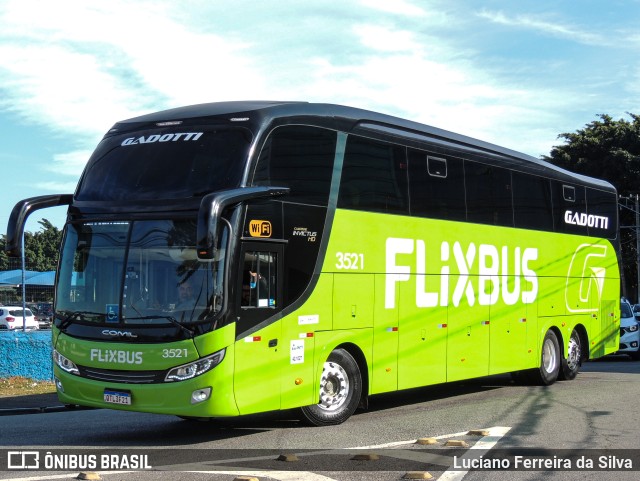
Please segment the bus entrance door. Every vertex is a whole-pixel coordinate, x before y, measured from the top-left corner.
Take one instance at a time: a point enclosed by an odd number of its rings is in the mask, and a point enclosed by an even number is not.
[[[277,315],[282,305],[282,265],[283,249],[281,245],[264,242],[246,242],[241,250],[242,267],[238,281],[239,291],[237,329],[238,334],[235,349],[235,364],[234,391],[238,408],[241,414],[260,412],[280,409],[280,379],[287,353],[286,346],[282,346],[282,332],[281,321]]]

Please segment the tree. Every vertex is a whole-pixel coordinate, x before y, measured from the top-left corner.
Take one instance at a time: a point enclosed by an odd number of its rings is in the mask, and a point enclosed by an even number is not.
[[[56,268],[58,260],[58,252],[61,240],[61,231],[45,218],[37,222],[41,225],[41,230],[35,233],[25,232],[25,259],[28,270],[41,271],[50,271]],[[12,259],[7,256],[4,250],[6,243],[6,237],[4,234],[0,240],[0,270],[8,270],[21,268],[20,260]]]
[[[565,144],[553,148],[549,156],[543,158],[547,161],[571,171],[606,180],[615,186],[622,198],[634,197],[640,193],[640,116],[630,113],[631,120],[620,119],[616,120],[605,114],[598,115],[599,119],[587,124],[585,128],[572,133],[559,134],[559,138],[564,139]],[[620,237],[624,282],[623,291],[627,296],[636,297],[637,287],[637,259],[634,203],[632,202],[627,206],[621,206],[620,215]]]

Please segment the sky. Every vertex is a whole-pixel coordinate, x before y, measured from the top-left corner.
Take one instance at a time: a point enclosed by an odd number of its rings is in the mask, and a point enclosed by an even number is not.
[[[552,147],[563,143],[558,134],[579,130],[605,113],[617,119],[640,113],[640,0],[336,0],[124,0],[0,0],[0,159],[2,186],[0,198],[0,232],[5,232],[11,210],[17,201],[32,196],[73,192],[90,153],[114,122],[158,110],[193,104],[232,100],[297,100],[343,104],[382,112],[460,133],[539,157],[550,154]],[[31,233],[41,229],[37,221],[45,217],[62,229],[66,208],[37,211],[26,226]]]

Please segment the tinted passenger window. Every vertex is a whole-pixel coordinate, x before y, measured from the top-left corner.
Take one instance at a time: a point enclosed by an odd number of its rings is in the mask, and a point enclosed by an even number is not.
[[[426,152],[415,150],[409,150],[408,155],[410,184],[409,188],[410,192],[411,211],[412,215],[442,219],[464,221],[466,217],[463,161],[455,158],[445,158],[437,156],[430,156]]]
[[[472,222],[505,226],[513,226],[513,216],[511,182],[511,174],[509,170],[470,161],[465,161],[465,168],[467,203],[467,221]]]
[[[327,206],[331,180],[337,135],[335,131],[305,126],[288,126],[275,129],[267,140],[261,152],[253,181],[253,185],[267,185],[288,187],[292,190],[286,200],[302,203]]]
[[[615,227],[616,226],[617,212],[618,207],[616,194],[612,192],[607,192],[589,188],[586,189],[587,199],[587,211],[590,217],[587,219],[589,234],[593,236],[615,239],[617,234]]]
[[[338,201],[338,207],[342,208],[401,214],[408,214],[407,185],[407,172],[404,148],[395,145],[355,136],[349,136],[346,147]]]
[[[586,218],[587,214],[585,198],[585,187],[572,185],[565,183],[554,181],[552,184],[552,197],[553,205],[555,230],[558,232],[574,234],[588,235],[588,230]]]
[[[512,176],[513,185],[514,217],[515,227],[551,231],[553,231],[553,219],[551,197],[551,185],[549,180],[545,178],[525,174],[513,171]]]

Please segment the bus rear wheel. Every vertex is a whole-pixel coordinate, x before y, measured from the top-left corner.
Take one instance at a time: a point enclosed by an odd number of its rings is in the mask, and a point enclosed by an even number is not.
[[[534,371],[534,379],[537,384],[546,385],[551,385],[556,381],[560,373],[561,367],[561,356],[558,339],[555,333],[551,330],[548,330],[543,341],[541,353],[541,363],[539,368]]]
[[[577,375],[582,363],[582,345],[579,333],[574,329],[569,340],[567,358],[562,360],[562,369],[560,373],[560,379],[565,380],[573,380]]]
[[[357,362],[345,349],[335,349],[323,365],[323,369],[320,379],[319,403],[301,408],[304,420],[315,426],[324,426],[340,424],[348,419],[355,411],[359,403],[362,392],[362,377]]]

